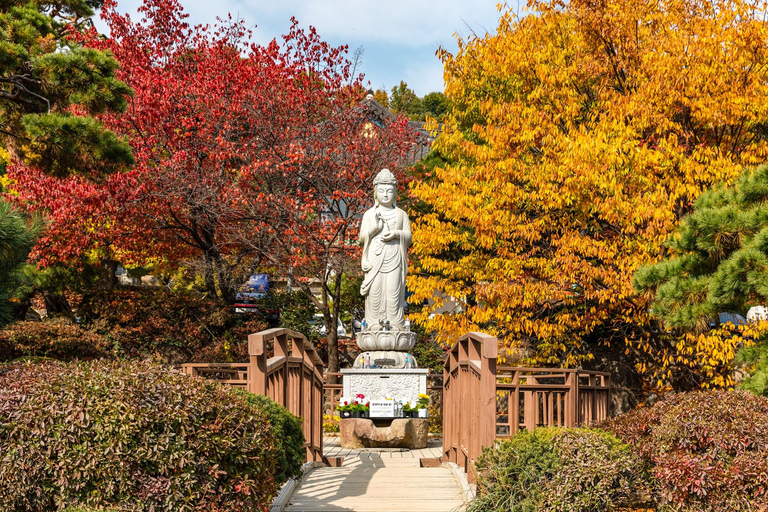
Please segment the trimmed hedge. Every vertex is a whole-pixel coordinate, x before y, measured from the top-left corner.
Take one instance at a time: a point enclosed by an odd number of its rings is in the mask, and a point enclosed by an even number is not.
[[[144,362],[96,362],[74,363],[47,362],[36,364],[13,363],[0,368],[0,511],[46,511],[72,507],[111,508],[119,510],[154,511],[250,511],[266,508],[278,489],[274,463],[280,456],[273,430],[263,409],[255,403],[224,387]]]
[[[652,467],[655,499],[661,510],[728,512],[768,510],[768,399],[743,391],[725,391],[719,390],[675,394],[648,408],[637,409],[601,425],[630,445]]]
[[[167,363],[198,362],[244,362],[248,360],[247,349],[247,338],[249,334],[265,330],[267,323],[257,315],[235,313],[232,305],[217,300],[195,297],[188,294],[170,293],[162,289],[142,288],[116,289],[102,291],[86,296],[78,306],[78,313],[82,318],[82,329],[104,337],[120,356],[135,357],[149,357]]]
[[[484,450],[476,465],[478,471],[477,498],[468,505],[468,512],[508,511],[513,512],[547,511],[580,512],[610,510],[642,504],[647,500],[641,463],[627,446],[608,433],[593,429],[540,428],[530,432],[523,431],[508,440],[500,442],[493,448]]]
[[[275,478],[281,483],[301,474],[301,468],[305,459],[306,451],[304,447],[305,439],[302,428],[303,424],[302,418],[296,416],[266,396],[239,391],[248,403],[263,411],[267,414],[271,429],[278,448],[278,454]]]
[[[101,358],[110,355],[110,349],[109,342],[103,336],[80,329],[77,325],[68,318],[58,317],[43,322],[25,321],[12,323],[0,331],[0,360],[11,360],[22,357],[48,357],[61,360]]]
[[[154,289],[114,289],[102,291],[84,298],[77,309],[82,321],[80,325],[67,318],[57,317],[40,322],[28,321],[15,322],[0,331],[0,362],[23,357],[49,357],[60,360],[89,359],[104,357],[148,358],[165,363],[204,362],[247,362],[247,336],[262,330],[267,326],[259,316],[246,314],[235,314],[231,306],[222,302]]]

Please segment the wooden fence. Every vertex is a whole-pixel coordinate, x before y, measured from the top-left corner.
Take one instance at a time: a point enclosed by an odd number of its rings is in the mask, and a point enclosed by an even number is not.
[[[312,344],[300,333],[287,329],[276,328],[249,335],[248,341],[249,363],[192,363],[182,365],[183,371],[188,374],[202,377],[267,396],[285,407],[294,414],[303,418],[303,429],[306,440],[307,461],[322,461],[323,365]],[[268,357],[270,351],[273,355]]]
[[[568,369],[546,369],[498,367],[496,377],[496,396],[497,410],[496,433],[497,437],[511,436],[521,429],[531,430],[539,426],[589,426],[607,418],[609,399],[609,373]]]
[[[443,418],[443,462],[454,462],[465,471],[472,482],[475,478],[473,461],[482,453],[482,448],[492,446],[497,438],[511,436],[521,429],[531,430],[539,426],[571,426],[592,425],[607,418],[609,398],[609,374],[571,369],[543,369],[496,367],[497,339],[484,333],[470,333],[460,337],[450,350],[444,369]]]

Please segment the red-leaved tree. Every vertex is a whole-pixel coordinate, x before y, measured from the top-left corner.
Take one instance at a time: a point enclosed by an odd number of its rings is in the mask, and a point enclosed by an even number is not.
[[[259,269],[288,278],[308,292],[325,318],[329,347],[329,368],[338,370],[337,323],[342,274],[357,271],[357,226],[363,210],[371,205],[371,179],[383,166],[398,171],[417,136],[402,119],[391,121],[374,116],[364,100],[360,76],[352,76],[346,47],[333,47],[322,41],[314,29],[302,30],[294,19],[282,42],[255,45],[243,23],[229,18],[214,26],[189,26],[177,0],[149,0],[138,10],[143,17],[138,23],[119,13],[115,2],[108,0],[101,13],[111,32],[107,39],[93,31],[81,37],[84,44],[111,51],[122,65],[118,74],[135,92],[126,113],[102,117],[110,129],[129,138],[137,163],[132,173],[112,177],[100,184],[86,184],[73,180],[28,187],[27,199],[46,206],[54,219],[45,243],[37,249],[43,261],[78,257],[75,247],[104,250],[124,261],[139,263],[150,258],[195,259],[201,262],[209,294],[229,301],[246,276]],[[16,178],[26,183],[41,179],[26,171]],[[62,244],[70,244],[72,251],[61,251]],[[319,284],[320,297],[310,292]]]

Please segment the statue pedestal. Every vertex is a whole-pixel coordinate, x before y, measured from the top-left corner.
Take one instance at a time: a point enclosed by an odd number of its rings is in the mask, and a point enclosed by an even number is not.
[[[427,377],[429,370],[425,368],[401,369],[374,369],[354,368],[341,370],[343,377],[343,397],[353,397],[357,394],[364,394],[367,400],[382,400],[386,399],[403,400],[403,402],[416,403],[418,395],[427,393]]]
[[[408,352],[412,350],[415,345],[416,339],[416,333],[409,331],[396,331],[368,330],[357,333],[356,338],[358,347],[363,351],[397,351]]]

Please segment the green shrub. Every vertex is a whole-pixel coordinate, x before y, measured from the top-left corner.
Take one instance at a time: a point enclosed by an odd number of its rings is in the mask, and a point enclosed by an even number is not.
[[[266,396],[240,391],[248,403],[265,412],[270,423],[272,432],[277,442],[278,454],[275,476],[278,482],[282,483],[293,477],[299,476],[306,456],[305,439],[302,428],[303,420],[291,413],[286,409],[270,399]]]
[[[672,395],[648,408],[638,409],[605,423],[602,427],[614,432],[621,439],[630,444],[652,468],[654,480],[654,496],[661,510],[688,511],[749,511],[764,510],[768,499],[768,399],[743,391],[703,391]]]
[[[420,368],[427,368],[433,373],[442,374],[443,368],[446,358],[446,352],[444,348],[431,339],[425,339],[420,341],[417,341],[413,349],[413,353]]]
[[[57,317],[43,322],[25,321],[13,323],[5,327],[0,333],[0,360],[6,361],[26,356],[48,357],[62,360],[99,358],[109,355],[110,345],[104,337],[81,329],[69,319],[62,317]]]
[[[484,452],[477,462],[478,476],[477,488],[479,496],[469,504],[468,512],[508,511],[512,512],[535,511],[566,511],[581,512],[616,509],[633,505],[643,501],[645,492],[642,468],[639,460],[627,446],[608,433],[592,429],[541,428],[530,432],[524,431]]]
[[[246,511],[265,508],[277,491],[274,462],[278,457],[276,442],[265,413],[229,389],[144,362],[125,363],[98,361],[74,363],[11,364],[0,367],[0,483],[0,511],[47,511],[74,506],[137,511],[209,511],[213,510]]]

